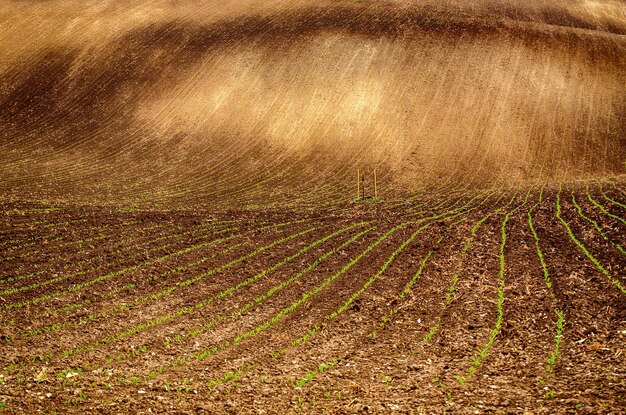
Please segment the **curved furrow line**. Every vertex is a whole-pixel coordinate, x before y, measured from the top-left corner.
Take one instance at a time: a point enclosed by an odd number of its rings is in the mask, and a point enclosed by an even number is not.
[[[407,194],[405,197],[397,201],[388,203],[388,205],[391,209],[396,208],[405,208],[410,205],[412,210],[432,205],[436,200],[440,200],[441,193],[449,197],[453,197],[459,195],[464,198],[472,193],[468,189],[464,188],[462,183],[458,183],[453,188],[449,189],[443,187],[431,192],[425,189]],[[415,206],[412,206],[416,203],[419,203]]]
[[[291,158],[287,152],[281,153],[271,154],[267,157],[273,160],[268,169],[266,165],[265,176],[260,176],[250,177],[248,173],[244,170],[239,171],[235,174],[225,177],[219,173],[224,168],[230,164],[225,161],[225,158],[219,161],[225,166],[221,168],[218,163],[212,167],[213,171],[199,171],[197,178],[192,175],[185,177],[186,181],[182,185],[178,185],[179,188],[192,188],[209,180],[215,184],[213,193],[207,193],[205,197],[216,197],[225,193],[232,195],[245,195],[249,197],[254,197],[255,193],[251,190],[255,188],[261,189],[272,188],[269,184],[277,174],[283,174],[286,170],[293,177],[297,177],[298,172],[297,168],[290,168],[289,164],[295,167],[297,163],[304,160],[305,155],[301,155],[300,158]],[[243,153],[239,152],[232,153],[234,159],[237,153],[237,158],[241,157],[245,159],[247,152],[253,160],[255,154],[254,145]],[[216,176],[221,179],[215,180],[210,180]],[[285,161],[289,165],[284,165]],[[187,179],[193,179],[191,182]]]
[[[357,298],[361,296],[391,265],[399,254],[421,233],[429,227],[431,222],[421,226],[397,247],[380,268],[356,291],[351,294],[339,307],[329,314],[325,316],[323,322],[314,326],[307,331],[306,334],[291,341],[289,347],[298,346],[309,340],[325,326],[345,312]],[[282,348],[274,354],[280,355],[284,354],[288,348]]]
[[[343,344],[338,356],[351,355],[357,351],[362,352],[361,342],[368,342],[374,344],[378,344],[377,340],[385,329],[386,331],[393,326],[399,313],[410,304],[409,299],[414,298],[419,298],[423,301],[422,293],[413,294],[413,287],[421,277],[428,263],[446,237],[448,232],[459,224],[467,219],[472,211],[478,208],[494,194],[492,192],[481,204],[468,209],[462,213],[464,217],[447,225],[445,233],[434,239],[431,246],[427,251],[423,257],[416,272],[411,276],[399,292],[394,293],[391,299],[388,294],[381,298],[377,298],[377,303],[386,304],[385,310],[380,317],[376,319],[375,328],[366,334],[364,332],[360,340],[355,340],[355,350],[345,350],[346,346]],[[294,385],[296,389],[302,388],[316,373],[316,368],[303,376]],[[306,341],[315,334],[315,327],[296,341],[296,343]],[[460,215],[451,211],[442,220],[451,221]],[[493,205],[497,205],[504,195],[503,193]],[[412,315],[409,319],[415,319]],[[362,359],[367,360],[367,356]]]
[[[408,295],[411,294],[413,286],[421,276],[428,262],[432,256],[438,249],[439,245],[444,241],[447,233],[444,233],[437,238],[430,250],[426,254],[422,260],[420,266],[416,272],[409,280],[401,291],[394,295],[398,298],[393,301],[394,306],[389,309],[389,315],[396,315],[404,305]],[[461,219],[448,224],[446,227],[446,232],[454,228],[460,223],[468,219],[470,213],[479,208],[488,200],[492,197],[495,191],[483,199],[481,203],[465,210],[459,213],[455,209],[447,212],[439,220],[450,221],[461,215],[463,216]],[[386,327],[391,323],[387,314],[379,319],[378,327]],[[504,193],[501,193],[500,197],[493,203],[494,207],[498,205],[500,200],[504,197]],[[377,328],[367,336],[371,338],[376,338],[377,334]]]
[[[79,242],[81,241],[72,242],[74,241],[65,242],[60,244],[52,244],[50,243],[65,239],[64,235],[52,239],[48,239],[60,234],[59,230],[48,235],[34,235],[27,241],[25,241],[19,245],[11,248],[10,253],[29,246],[37,245],[38,243],[42,243],[52,247],[66,247]],[[77,229],[82,232],[87,232],[91,234],[99,230],[104,230],[112,228],[116,226],[130,226],[142,223],[137,219],[126,222],[114,223],[107,223],[95,226],[92,225],[84,227],[77,226],[69,227],[65,226],[62,230],[65,231]],[[41,249],[37,250],[32,250],[27,252],[26,255],[42,252],[45,249]],[[150,224],[146,227],[155,227],[159,225]],[[82,219],[77,222],[85,222],[89,219]],[[96,214],[90,211],[89,215],[94,215]],[[31,229],[32,233],[37,230]]]
[[[289,154],[292,153],[289,148],[283,152],[270,157],[277,158],[278,162],[274,163],[277,167],[282,163],[283,159],[287,162],[287,164],[274,170],[277,172],[289,171],[291,175],[297,174],[296,167],[301,162],[303,162],[306,156],[304,154],[291,156],[291,161],[289,161]],[[223,182],[224,187],[234,187],[236,184],[241,182],[238,177],[233,177],[233,180]],[[223,159],[219,161],[225,165],[231,161]],[[216,165],[214,170],[218,171],[222,168],[220,165]],[[302,185],[306,188],[312,182],[307,182]],[[254,148],[258,142],[254,141],[250,147]],[[266,177],[264,181],[271,179]],[[280,111],[280,108],[275,111]]]
[[[602,183],[600,180],[596,180],[596,183],[599,188],[601,194],[603,198],[615,206],[626,210],[626,203],[618,201],[608,196],[605,191]]]
[[[462,385],[472,378],[487,356],[500,331],[504,315],[504,290],[506,281],[505,278],[505,248],[507,239],[506,226],[512,215],[524,207],[527,203],[532,187],[526,195],[523,203],[513,209],[506,214],[501,226],[501,240],[499,252],[499,263],[500,261],[499,278],[498,299],[496,305],[497,309],[495,326],[492,329],[489,337],[487,343],[477,350],[471,358],[471,365],[464,375],[456,375],[455,379]]]
[[[616,180],[610,180],[609,182],[615,191],[618,192],[622,200],[626,201],[626,190],[623,186],[623,184],[621,181],[619,186],[618,183]]]
[[[608,237],[605,232],[596,220],[584,214],[582,207],[578,203],[575,196],[575,192],[573,190],[571,193],[572,202],[576,208],[579,216],[587,222],[593,225],[594,228],[600,236],[622,254],[626,256],[626,249],[619,244]]]
[[[30,235],[38,230],[37,229],[31,229],[24,231],[24,240],[19,241],[13,240],[8,240],[2,243],[3,246],[13,242],[16,245],[7,247],[6,253],[9,254],[13,253],[23,248],[35,245],[39,243],[48,243],[64,239],[64,236],[54,239],[46,239],[54,236],[59,235],[60,231],[56,231],[46,235]],[[86,229],[91,233],[98,230],[111,228],[111,225],[100,225]],[[120,223],[121,226],[131,226],[140,222],[132,221],[125,223]],[[58,244],[58,246],[67,246],[71,245],[71,242],[68,243]],[[6,234],[15,234],[15,230],[9,230]],[[64,227],[63,230],[66,231],[73,228]],[[81,229],[83,228],[77,227],[75,229]],[[85,219],[81,222],[87,221]]]
[[[6,252],[5,254],[9,255],[17,252],[29,247],[42,243],[48,244],[63,240],[68,236],[63,232],[67,232],[71,228],[65,227],[61,229],[46,235],[34,237],[27,242],[21,243],[13,247],[10,247],[10,251]],[[3,257],[5,258],[0,259],[0,264],[28,257],[32,254],[32,250],[23,254]],[[106,225],[102,225],[90,229],[90,231],[102,229],[106,229]],[[84,219],[79,222],[85,222],[88,220]],[[131,222],[129,225],[135,224],[137,222]]]
[[[206,332],[214,329],[218,326],[230,320],[238,319],[300,279],[323,263],[332,256],[336,255],[344,249],[354,243],[373,230],[375,226],[357,233],[339,245],[326,250],[322,255],[316,258],[286,280],[281,280],[266,291],[251,300],[229,312],[226,312],[200,325],[195,326],[172,338],[164,340],[159,347],[168,348],[172,345],[193,339]],[[264,270],[240,284],[223,290],[214,298],[219,299],[227,298],[236,291],[270,273],[299,256],[313,247],[351,229],[359,228],[368,224],[364,223],[357,223],[343,229],[319,240],[295,254]],[[209,356],[205,351],[203,355],[184,357],[180,356],[172,358],[170,363],[163,365],[151,371],[143,376],[143,381],[153,380],[166,372],[173,367],[192,362],[196,359],[201,360]],[[116,359],[110,359],[109,364]],[[146,347],[145,351],[151,350]]]
[[[625,225],[626,225],[626,219],[623,217],[621,217],[612,213],[604,206],[594,199],[589,191],[589,186],[586,182],[587,199],[597,208],[604,214],[609,217],[618,221]]]
[[[138,324],[128,329],[117,332],[94,342],[79,345],[69,348],[57,353],[53,352],[42,355],[35,359],[42,361],[72,357],[82,353],[96,349],[103,346],[117,343],[144,331],[197,311],[212,303],[217,297],[211,297],[191,306],[183,307],[169,313]],[[258,255],[271,248],[275,247],[288,241],[305,235],[315,230],[315,226],[284,237],[283,237],[240,257],[187,280],[178,285],[184,287],[191,286],[199,281]],[[25,358],[2,369],[5,372],[11,372],[27,366],[33,359]]]
[[[92,262],[92,258],[88,257],[83,259],[74,260],[74,258],[80,258],[81,256],[88,255],[93,247],[85,244],[97,241],[109,239],[113,239],[113,234],[104,235],[73,241],[51,246],[54,248],[62,248],[74,245],[79,245],[80,251],[67,254],[60,254],[53,257],[47,258],[47,262],[54,265],[58,265],[63,264],[62,270],[79,265]],[[112,251],[122,252],[126,252],[131,249],[139,247],[146,244],[156,242],[161,239],[138,242],[147,237],[145,235],[140,237],[124,239],[120,240],[117,246],[110,247]],[[20,281],[47,273],[53,273],[57,270],[53,268],[48,268],[43,270],[28,272],[24,274],[14,275],[10,277],[0,280],[0,284]],[[35,251],[30,251],[19,259],[22,259],[33,256],[39,256],[50,252],[43,248]],[[142,232],[150,231],[164,227],[164,225],[147,225],[138,229]],[[25,272],[24,265],[19,268],[12,270],[12,274],[16,274]],[[178,236],[180,234],[175,234],[170,237]]]
[[[486,191],[482,193],[478,193],[468,200],[461,206],[456,206],[461,202],[461,198],[456,200],[453,204],[445,207],[447,213],[450,211],[457,212],[461,212],[477,199],[485,195]],[[442,202],[430,210],[434,211],[441,208],[444,203]],[[411,213],[406,216],[411,217],[425,213],[423,212],[418,212],[416,213]],[[487,196],[487,198],[483,200],[483,202],[490,197],[494,192]],[[449,197],[446,201],[450,199]]]
[[[94,131],[90,133],[92,135],[84,135],[52,153],[46,155],[46,158],[58,156],[61,157],[65,154],[78,148],[90,142],[107,142],[103,139],[106,134],[106,127],[98,131]],[[109,154],[115,154],[115,151],[120,154],[124,154],[135,146],[140,146],[141,140],[124,140],[120,146],[114,146],[109,150],[114,150]],[[105,75],[93,80],[100,90],[106,90],[108,84],[116,81],[112,78],[117,75],[117,71],[108,71]],[[98,157],[94,152],[91,154],[92,160],[87,159],[85,165],[91,169],[97,165]],[[68,103],[70,106],[68,111],[78,110],[81,105],[80,100],[72,100]],[[62,84],[57,86],[58,89],[66,89],[68,93],[72,92],[73,88],[80,87],[83,85],[66,85]],[[72,173],[77,173],[76,166],[72,163],[68,163],[66,168],[70,170],[66,177],[72,177]],[[94,59],[81,62],[83,66],[93,65]],[[93,140],[96,133],[101,136],[98,140]],[[161,37],[167,36],[165,31],[161,31]],[[53,176],[58,175],[58,172],[53,171]],[[111,111],[112,116],[118,112]],[[116,68],[119,72],[124,68]],[[36,146],[36,141],[30,145]],[[135,132],[140,132],[138,127]],[[90,55],[95,58],[96,55]],[[133,61],[128,64],[132,65]],[[62,81],[66,84],[66,80]],[[120,108],[122,112],[125,110]]]
[[[289,305],[283,308],[271,317],[255,327],[228,340],[223,341],[216,345],[205,348],[202,351],[184,359],[184,364],[190,364],[196,361],[202,361],[220,352],[236,346],[242,342],[248,340],[270,328],[298,309],[312,298],[316,296],[341,276],[349,271],[349,270],[394,233],[405,227],[409,226],[412,222],[404,222],[389,230],[351,260],[338,271],[324,280],[322,283],[307,291]]]
[[[141,305],[147,304],[152,301],[160,300],[173,292],[179,287],[175,284],[159,291],[136,298],[129,302],[125,302],[107,309],[90,311],[86,308],[91,304],[98,304],[97,300],[91,297],[74,304],[55,309],[49,311],[50,314],[58,314],[65,311],[71,311],[81,307],[81,312],[79,317],[65,316],[62,322],[59,322],[37,326],[22,332],[17,336],[10,338],[12,343],[21,337],[34,337],[42,334],[46,334],[70,328],[80,327],[85,328],[88,323],[95,322],[124,311],[129,310]],[[179,266],[157,275],[149,277],[138,283],[132,283],[130,289],[138,290],[142,288],[139,284],[146,284],[159,279],[164,278],[176,272],[180,272],[185,271],[204,262],[217,258],[241,247],[244,243],[237,243],[192,263]],[[103,297],[110,297],[119,291],[116,287],[108,292],[104,293]],[[229,236],[215,241],[215,244],[223,243],[234,238]]]
[[[254,189],[261,189],[272,188],[271,183],[274,175],[284,171],[285,167],[280,164],[281,158],[286,158],[286,156],[279,156],[275,157],[279,160],[273,162],[271,169],[267,171],[268,175],[265,177],[251,177],[244,171],[238,172],[238,174],[228,176],[229,182],[215,187],[213,192],[206,193],[204,196],[210,198],[223,197],[232,200],[236,200],[244,196],[253,201],[255,194]],[[185,183],[184,187],[195,184]],[[270,174],[273,170],[275,174]],[[263,200],[262,196],[259,200]]]
[[[86,239],[81,239],[69,241],[57,244],[50,244],[51,241],[46,242],[45,247],[35,250],[31,250],[25,253],[22,257],[25,258],[29,256],[36,255],[55,249],[58,249],[70,247],[74,245],[82,245],[88,242],[96,241],[108,238],[112,238],[114,234],[121,232],[117,229],[112,229],[111,232],[106,234],[102,233],[97,236],[93,236]],[[153,223],[149,223],[144,225],[139,221],[133,221],[135,222],[122,223],[111,225],[104,225],[89,229],[89,231],[93,231],[95,229],[108,229],[117,226],[128,227],[133,225],[142,224],[137,229],[143,232],[146,231],[151,231],[155,230],[158,231],[173,225],[168,222],[163,222],[155,224]],[[211,221],[212,225],[231,223],[236,221]]]
[[[14,180],[17,185],[20,182],[27,183],[36,180],[43,180],[48,179],[54,182],[61,182],[72,183],[80,179],[84,180],[88,179],[91,175],[99,175],[102,171],[99,163],[101,160],[98,152],[86,153],[81,160],[75,160],[71,163],[54,163],[52,168],[33,174],[23,173],[19,178]],[[69,151],[74,148],[78,149],[89,141],[96,143],[99,141],[87,136],[55,151],[63,161],[64,160],[63,151]],[[112,158],[117,154],[124,154],[124,150],[120,147],[131,144],[137,146],[137,144],[131,140],[122,142],[118,147],[112,147],[107,157]],[[44,162],[55,156],[53,155],[47,155]],[[118,163],[119,167],[123,168],[131,166],[123,166],[123,163]],[[107,132],[103,131],[101,133],[103,139]],[[133,184],[130,180],[127,184]],[[137,139],[137,143],[141,142]],[[105,142],[101,140],[98,142]],[[138,167],[133,165],[132,167]]]
[[[542,270],[545,283],[550,295],[550,306],[556,316],[554,346],[552,353],[546,360],[546,371],[551,373],[559,355],[560,346],[565,328],[565,316],[563,310],[559,307],[557,298],[554,292],[544,253],[541,248],[539,237],[534,226],[533,219],[533,212],[542,202],[542,198],[540,195],[540,201],[532,207],[527,213],[528,219],[528,225],[533,237],[537,254]]]
[[[203,360],[214,354],[219,350],[223,350],[235,345],[267,329],[275,324],[284,317],[292,312],[310,298],[318,293],[342,275],[349,271],[353,266],[390,236],[394,233],[410,224],[410,222],[406,222],[395,227],[377,239],[374,243],[370,244],[367,248],[353,259],[340,270],[324,280],[321,284],[301,295],[299,299],[295,301],[289,306],[281,310],[278,314],[252,329],[233,338],[234,340],[221,343],[219,347],[213,347],[207,348],[200,352],[188,357],[181,358],[172,362],[173,367],[179,364],[186,364],[196,360]],[[264,297],[263,295],[256,300],[266,298],[267,294],[273,291],[269,290]],[[311,264],[317,266],[320,261],[316,261]],[[155,373],[151,378],[158,376],[161,373]],[[311,267],[306,267],[306,273]],[[324,255],[325,260],[329,255]],[[336,253],[336,250],[331,251]]]
[[[251,311],[257,306],[300,279],[306,274],[313,270],[331,256],[336,254],[376,228],[372,227],[358,233],[339,245],[327,251],[289,278],[281,281],[262,294],[238,308],[229,313],[224,314],[199,326],[186,331],[187,332],[174,338],[163,342],[163,346],[167,347],[171,344],[180,342],[187,338],[192,338],[214,328],[219,325],[231,319],[238,318]],[[362,223],[345,228],[321,240],[315,241],[314,244],[318,245],[323,242],[350,229],[368,224]],[[218,298],[225,298],[243,287],[243,285],[237,285],[221,292]],[[259,275],[264,275],[279,268],[275,265],[250,279],[245,281],[246,285],[257,280]],[[278,263],[282,265],[283,261],[287,262],[292,259],[293,255]],[[299,256],[304,250],[295,254]],[[311,246],[304,249],[308,250],[314,246]]]
[[[83,326],[87,323],[105,317],[158,300],[163,300],[181,288],[191,286],[225,269],[221,264],[194,277],[177,282],[169,281],[169,277],[173,274],[187,271],[221,255],[230,252],[243,244],[237,244],[217,253],[186,264],[181,265],[157,275],[146,278],[144,282],[152,283],[156,280],[168,277],[168,284],[164,288],[157,292],[142,296],[131,301],[117,306],[81,317],[78,322],[74,321],[52,325],[29,332],[27,336],[55,331],[66,327]],[[270,268],[255,276],[247,279],[242,283],[230,288],[226,295],[225,291],[216,297],[223,298],[264,277],[271,272],[277,269],[301,256],[318,245],[357,227],[364,224],[360,223],[341,229],[319,239]],[[266,228],[259,228],[247,233],[256,233]]]
[[[456,216],[453,211],[445,211],[439,214],[421,219],[413,223],[421,226],[415,231],[396,248],[381,266],[378,271],[368,278],[363,285],[346,299],[334,310],[323,318],[323,322],[314,325],[305,330],[305,334],[292,340],[285,346],[270,353],[273,358],[277,359],[284,355],[288,350],[301,345],[308,341],[330,323],[341,315],[369,288],[375,283],[396,260],[399,255],[425,230],[431,226],[435,221]],[[206,350],[204,355],[196,356],[201,359],[211,356],[222,350],[229,349],[237,344],[258,334],[272,326],[293,311],[309,298],[307,294],[318,291],[319,286],[304,294],[297,300],[270,319],[255,328],[235,337],[233,341],[226,341]],[[433,247],[423,260],[418,271],[407,283],[403,291],[398,295],[402,298],[404,294],[415,282],[423,270],[435,247]],[[213,385],[220,383],[219,378],[209,380],[208,386],[210,390]],[[444,237],[440,237],[435,246],[439,244]],[[406,226],[406,223],[398,226]]]
[[[596,267],[602,274],[606,276],[608,280],[620,290],[626,296],[626,287],[616,278],[612,276],[609,272],[588,250],[574,234],[568,222],[561,216],[561,198],[562,186],[560,186],[556,198],[556,217],[563,226],[567,232],[571,241],[575,244]],[[592,199],[588,194],[590,200]]]
[[[6,289],[0,291],[0,295],[10,295],[20,293],[53,284],[82,275],[87,275],[93,272],[106,267],[119,265],[128,262],[128,260],[143,256],[147,254],[173,247],[179,244],[179,240],[153,247],[144,248],[140,251],[134,254],[128,254],[128,252],[154,243],[173,238],[180,238],[184,236],[194,236],[199,233],[201,237],[206,237],[206,232],[214,229],[216,225],[210,224],[199,228],[184,232],[162,236],[137,243],[136,241],[144,239],[142,237],[123,242],[130,242],[130,245],[119,245],[113,248],[113,253],[119,257],[107,258],[105,263],[98,264],[89,268],[54,277],[46,280],[40,280],[35,283]],[[85,263],[90,264],[93,262],[91,258],[72,262],[65,265],[64,269]],[[13,278],[13,281],[26,279],[34,275],[32,273]],[[239,228],[225,228],[212,233],[218,234],[238,229]],[[36,275],[41,276],[38,272]]]
[[[601,204],[598,200],[594,199],[588,183],[586,183],[584,199],[582,197],[577,201],[581,208],[586,208],[587,215],[598,223],[606,235],[615,242],[626,242],[622,236],[622,224],[620,220],[622,217],[626,218],[626,216],[614,213],[619,213],[620,207],[610,203]],[[598,186],[600,190],[598,193],[595,188],[594,190],[599,195],[604,195],[602,188],[599,184]]]
[[[136,166],[132,166],[144,175],[145,175],[145,171]],[[230,154],[235,154],[239,152],[237,152],[230,152]],[[124,150],[123,152],[126,152],[130,150],[126,149],[123,149]],[[72,171],[73,175],[76,174],[76,171]],[[132,141],[131,139],[130,141]],[[119,151],[121,152],[123,151]]]
[[[31,225],[35,226],[44,223],[60,223],[61,219],[67,221],[67,217],[71,212],[67,203],[54,203],[50,201],[29,201],[23,200],[19,201],[7,199],[0,203],[3,206],[0,212],[0,222],[9,227],[14,228],[18,228]]]
[[[101,283],[148,266],[161,263],[173,258],[210,246],[221,241],[221,239],[210,239],[176,251],[155,258],[142,261],[133,265],[118,269],[91,279],[78,283],[72,285],[63,289],[37,297],[13,303],[5,304],[3,308],[7,310],[19,309],[31,305],[40,305],[53,299],[57,300],[64,296],[77,292],[93,285]],[[179,242],[174,242],[164,246],[159,246],[149,250],[155,252],[168,247],[175,247]],[[61,281],[69,278],[72,276],[61,276],[48,281],[52,283]],[[39,287],[43,283],[36,283],[25,288],[28,290]],[[127,255],[116,265],[126,263],[129,258]],[[145,254],[145,250],[132,257],[143,257]],[[77,273],[77,275],[87,274],[87,271]],[[220,233],[228,231],[233,229],[228,229],[218,232]]]
[[[380,318],[377,325],[378,328],[384,328],[392,324],[390,317],[396,315],[403,306],[402,303],[412,291],[412,287],[421,276],[428,262],[446,236],[441,234],[435,241],[422,260],[419,267],[412,277],[406,283],[400,293],[396,293],[397,300],[387,313]],[[347,310],[352,302],[367,289],[380,274],[389,264],[392,257],[389,257],[387,262],[383,266],[379,272],[369,279],[360,290],[355,293],[340,307],[332,313],[327,316],[327,320],[333,319]],[[285,354],[288,349],[292,347],[298,346],[308,341],[327,324],[326,321],[320,325],[316,325],[308,330],[305,334],[294,340],[286,347],[272,353],[272,356],[276,358]],[[304,383],[301,381],[308,376],[306,375],[293,385],[298,389],[302,387]],[[367,335],[374,340],[377,336],[378,329],[375,329]],[[415,235],[428,228],[431,224],[426,224],[416,231]],[[397,255],[397,250],[392,256]]]
[[[440,209],[446,209],[446,211],[454,208],[463,201],[463,197],[456,198],[453,196],[449,196],[438,203],[434,206],[425,205],[425,208],[416,207],[415,209],[411,209],[406,215],[406,217],[413,217],[436,211]],[[475,198],[473,198],[465,203],[464,205],[456,208],[458,210],[459,210],[471,203]]]
[[[227,156],[217,157],[218,161],[210,166],[208,170],[202,169],[198,166],[193,170],[188,171],[183,177],[171,174],[176,171],[174,166],[170,167],[169,172],[167,169],[151,177],[150,180],[155,183],[165,183],[164,187],[168,189],[165,197],[187,196],[191,188],[202,188],[221,189],[202,195],[206,197],[212,198],[218,195],[222,196],[222,191],[226,189],[225,183],[233,183],[234,188],[243,183],[242,178],[251,179],[255,179],[242,171],[238,171],[234,175],[226,177],[219,173],[230,164],[225,164],[225,159],[233,159],[230,163],[235,163],[235,157],[254,156],[254,152],[250,149],[234,149],[230,152],[221,152]],[[243,186],[237,190],[242,190],[240,193],[246,194],[244,190],[248,190],[255,185],[256,180],[249,180],[247,186]],[[139,195],[148,195],[150,191],[150,186],[148,186],[139,192]],[[211,154],[209,149],[203,149],[200,154],[206,152],[207,156]],[[222,164],[224,164],[222,169],[217,167]],[[143,173],[139,169],[138,174]]]
[[[232,234],[222,238],[218,238],[189,247],[184,247],[175,252],[166,254],[166,255],[141,262],[120,270],[116,270],[104,275],[78,285],[79,290],[75,284],[54,294],[48,294],[32,300],[33,304],[37,301],[37,303],[49,301],[53,296],[56,301],[62,297],[58,294],[70,294],[97,283],[101,282],[103,278],[107,280],[139,269],[147,266],[161,263],[167,259],[196,252],[243,236],[267,229],[278,228],[304,222],[304,220],[294,221],[267,225],[241,233]],[[121,261],[114,264],[116,265],[122,265],[132,258],[143,258],[146,253],[157,252],[172,246],[177,247],[178,241],[174,243],[158,246],[148,250],[142,251],[134,255],[124,257]],[[180,266],[171,269],[158,275],[152,275],[144,279],[144,283],[152,283],[157,280],[168,276],[177,271],[183,271]],[[64,311],[76,309],[77,304],[61,304],[52,308],[48,307],[47,312],[54,314]],[[188,264],[190,268],[201,264],[214,257],[211,255]],[[81,296],[82,300],[79,304],[82,306],[93,302],[93,298],[88,297],[84,294]],[[238,228],[225,228],[212,233],[212,235],[217,235],[235,230]],[[94,269],[90,269],[79,275],[91,273]],[[113,291],[117,290],[117,287],[112,286],[107,289]],[[24,303],[18,303],[17,307],[23,307]],[[6,306],[16,308],[13,304]],[[99,266],[95,270],[103,268]],[[97,294],[91,293],[91,297]],[[199,236],[206,237],[206,234]],[[239,245],[231,249],[236,249]],[[190,231],[195,233],[197,230]],[[224,251],[229,252],[228,248]]]
[[[614,205],[626,210],[626,204],[622,203],[611,198],[605,194],[603,192],[603,198],[608,201]]]
[[[460,188],[462,184],[458,184],[455,188],[448,190],[440,189],[437,194],[423,191],[416,192],[408,197],[405,200],[390,204],[391,208],[405,207],[407,203],[414,203],[419,202],[420,205],[414,206],[412,210],[426,206],[432,205],[436,199],[440,199],[440,195],[444,194],[450,197],[461,195],[460,197],[466,197],[472,194],[471,192],[464,188]]]
[[[299,168],[290,168],[288,176],[283,175],[287,167],[279,165],[276,160],[273,165],[274,173],[268,171],[266,177],[260,178],[254,181],[249,181],[242,185],[241,182],[234,179],[229,186],[216,187],[215,195],[219,194],[229,199],[233,199],[240,198],[245,196],[248,203],[254,204],[268,199],[267,195],[262,189],[266,188],[271,189],[282,189],[282,184],[291,180],[302,182],[302,178],[299,175]],[[297,201],[292,201],[290,205],[296,207],[304,203],[309,203],[313,205],[319,205],[319,200],[325,198],[328,200],[345,200],[342,194],[337,193],[337,189],[327,183],[323,184],[326,189],[333,190],[328,194],[322,193],[318,188],[316,192],[305,191],[314,187],[306,187],[305,182],[300,185],[302,193],[306,192],[307,196],[302,197]],[[277,206],[285,206],[277,201],[273,204]],[[278,177],[280,177],[280,181],[274,185]],[[196,201],[202,203],[201,198]],[[313,186],[318,185],[314,181]],[[280,159],[281,155],[276,157]],[[202,195],[203,198],[208,196]]]
[[[230,177],[225,177],[220,174],[213,174],[222,171],[225,166],[231,164],[233,158],[241,154],[240,148],[242,143],[236,144],[239,140],[229,140],[229,147],[221,153],[227,156],[218,157],[216,163],[211,164],[206,172],[205,176],[210,176],[212,175],[218,177],[217,182],[221,184],[225,183],[229,180],[232,181]],[[154,179],[160,182],[167,178],[172,179],[171,171],[175,171],[175,166],[164,168]],[[191,173],[186,175],[185,180],[193,179],[195,182],[184,182],[195,184],[202,183],[206,183],[205,181],[199,182],[202,177],[193,178],[194,174]],[[210,149],[203,149],[202,151],[209,153]],[[171,186],[172,189],[176,187],[180,188],[186,186]],[[192,83],[192,76],[186,83]],[[179,94],[184,93],[180,89]],[[247,152],[252,150],[246,149]],[[260,143],[260,139],[256,141]],[[215,184],[215,180],[211,182]],[[255,147],[252,144],[250,147]],[[240,147],[233,147],[237,145]]]
[[[507,204],[491,211],[476,221],[471,229],[470,234],[466,239],[461,249],[459,258],[449,287],[447,288],[444,300],[439,315],[422,340],[423,344],[430,342],[440,329],[442,322],[441,317],[451,304],[456,294],[456,288],[460,280],[460,276],[463,268],[465,258],[481,226],[489,219],[507,209],[517,198],[519,191],[518,189],[513,195]],[[454,223],[450,226],[454,226],[458,223]]]
[[[515,78],[520,62],[522,55],[525,51],[524,48],[511,45],[511,49],[515,52],[514,64],[510,65],[512,69],[507,72],[509,79],[503,82],[495,71],[490,74],[488,83],[486,87],[489,90],[493,89],[495,83],[501,82],[503,90],[498,95],[499,99],[490,105],[485,102],[479,104],[480,111],[474,118],[475,123],[471,126],[472,136],[476,136],[478,129],[485,128],[485,124],[492,120],[499,119],[499,115],[506,109],[507,98],[510,94],[512,88],[515,83]],[[481,166],[473,170],[473,174],[469,179],[471,182],[475,177],[480,177],[480,173],[484,172],[483,168],[487,165],[488,155],[494,144],[494,138],[487,142],[487,146],[474,154],[468,161],[471,165]],[[487,100],[490,95],[484,95],[483,99]],[[504,59],[508,60],[510,55],[508,53]],[[505,63],[501,61],[495,65],[501,65]],[[478,156],[479,161],[474,161]]]
[[[447,219],[452,219],[459,216],[463,216],[462,218],[450,224],[448,227],[449,228],[453,227],[466,220],[469,213],[479,209],[484,206],[486,202],[490,200],[496,193],[500,193],[499,194],[498,198],[492,202],[494,206],[499,206],[500,202],[507,194],[500,189],[497,189],[492,192],[486,195],[486,197],[477,205],[462,211],[456,211],[454,215],[452,215]]]

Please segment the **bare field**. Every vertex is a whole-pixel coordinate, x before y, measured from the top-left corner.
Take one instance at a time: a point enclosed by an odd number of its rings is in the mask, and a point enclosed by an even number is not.
[[[0,29],[0,45],[9,52],[0,60],[1,188],[6,196],[56,200],[70,199],[81,203],[170,206],[208,204],[222,208],[336,203],[352,191],[356,167],[377,168],[388,199],[404,197],[420,191],[453,187],[460,182],[470,188],[608,177],[624,173],[626,103],[622,88],[626,77],[625,8],[622,2],[552,2],[549,8],[541,3],[447,2],[221,2],[213,7],[190,1],[168,6],[169,2],[4,2],[0,15],[9,24]]]
[[[0,1],[0,272],[0,413],[197,413],[428,414],[432,413],[621,414],[626,412],[626,8],[624,1],[395,1],[80,1]],[[353,203],[357,168],[368,173],[368,193],[374,167],[383,203]]]

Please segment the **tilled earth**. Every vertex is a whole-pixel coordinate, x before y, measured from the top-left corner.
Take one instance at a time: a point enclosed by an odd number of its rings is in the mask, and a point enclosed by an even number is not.
[[[5,200],[1,205],[0,240],[0,408],[7,413],[444,413],[626,413],[626,197],[623,182],[568,186],[418,196],[398,203],[351,204],[306,211],[263,210],[259,211],[140,210]]]

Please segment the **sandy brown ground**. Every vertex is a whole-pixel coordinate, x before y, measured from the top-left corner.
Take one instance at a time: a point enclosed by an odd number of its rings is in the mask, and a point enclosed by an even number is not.
[[[187,1],[71,1],[37,2],[0,0],[0,46],[3,51],[0,66],[0,191],[8,196],[98,204],[205,206],[215,208],[268,206],[297,208],[337,202],[353,192],[357,167],[371,177],[374,167],[387,200],[425,189],[464,186],[472,188],[619,175],[624,173],[626,103],[622,89],[626,71],[626,5],[620,0],[531,1],[459,0],[332,1],[226,0],[217,2]]]

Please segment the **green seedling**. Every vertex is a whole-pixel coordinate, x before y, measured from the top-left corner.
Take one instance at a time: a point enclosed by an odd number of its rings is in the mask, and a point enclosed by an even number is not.
[[[565,228],[570,238],[574,243],[596,267],[600,272],[606,276],[608,280],[616,286],[622,293],[626,295],[626,287],[623,286],[620,281],[610,275],[607,269],[603,267],[600,263],[575,236],[568,222],[562,217],[561,212],[562,212],[560,194],[561,196],[562,186],[557,193],[556,204],[556,216],[557,218]]]
[[[547,399],[552,399],[556,397],[556,395],[555,391],[551,390],[549,390],[544,394],[544,398]]]
[[[317,368],[309,372],[302,378],[297,381],[294,386],[297,390],[301,388],[311,381],[320,374],[335,366],[340,362],[340,358],[336,358],[331,361],[320,364]]]

